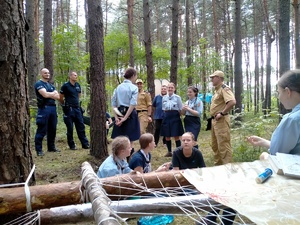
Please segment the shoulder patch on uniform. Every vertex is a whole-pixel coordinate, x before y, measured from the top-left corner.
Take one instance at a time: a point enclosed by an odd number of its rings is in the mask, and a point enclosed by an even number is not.
[[[223,83],[221,87],[226,91],[230,91],[231,90],[230,87],[225,84],[224,85]]]

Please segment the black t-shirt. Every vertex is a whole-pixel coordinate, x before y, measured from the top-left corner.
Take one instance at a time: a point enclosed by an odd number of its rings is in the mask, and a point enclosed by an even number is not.
[[[183,149],[182,146],[180,146],[173,151],[172,162],[172,166],[175,167],[179,167],[180,170],[185,169],[199,168],[206,167],[202,154],[197,148],[193,148],[192,151],[192,155],[189,157],[185,157],[183,153]]]
[[[65,83],[64,83],[60,90],[60,93],[64,95],[65,100],[65,104],[67,104],[70,106],[75,107],[79,107],[79,94],[81,93],[81,89],[80,84],[76,82],[73,86],[69,81]]]
[[[51,84],[49,82],[45,82],[41,80],[40,80],[36,82],[34,88],[35,86],[35,92],[37,97],[37,101],[38,107],[44,107],[46,105],[55,105],[55,100],[51,98],[44,98],[38,91],[44,88],[45,88],[47,92],[53,92],[55,91],[55,87]]]

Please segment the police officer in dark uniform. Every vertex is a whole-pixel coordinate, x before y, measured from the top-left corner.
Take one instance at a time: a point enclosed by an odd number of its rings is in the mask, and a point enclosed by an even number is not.
[[[69,74],[69,81],[63,84],[60,91],[60,101],[63,106],[64,116],[64,122],[67,128],[67,136],[68,144],[71,150],[76,150],[77,148],[73,138],[73,131],[74,123],[77,133],[83,149],[89,149],[89,142],[86,136],[85,131],[85,127],[83,121],[83,117],[79,102],[79,98],[81,94],[81,89],[80,85],[77,81],[78,76],[76,72],[72,71]]]
[[[59,100],[59,93],[56,91],[54,86],[48,82],[50,78],[50,74],[48,69],[44,68],[40,72],[41,76],[40,80],[36,82],[35,87],[34,85],[37,98],[38,111],[36,119],[37,129],[35,137],[35,148],[38,156],[43,156],[44,154],[42,148],[42,142],[45,135],[47,135],[47,144],[48,152],[61,152],[55,146],[55,142],[57,122],[57,114],[55,100]]]

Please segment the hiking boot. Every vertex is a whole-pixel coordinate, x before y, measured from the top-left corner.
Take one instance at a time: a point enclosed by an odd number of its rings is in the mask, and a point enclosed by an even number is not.
[[[42,151],[38,152],[37,151],[37,156],[44,156],[44,152]]]
[[[167,152],[167,154],[163,157],[172,157],[172,152]]]
[[[90,145],[88,143],[87,145],[83,145],[82,148],[85,149],[90,149]]]
[[[70,150],[77,150],[77,146],[75,145],[71,147],[70,146]]]
[[[49,152],[61,152],[59,149],[55,148],[53,149],[47,151]]]

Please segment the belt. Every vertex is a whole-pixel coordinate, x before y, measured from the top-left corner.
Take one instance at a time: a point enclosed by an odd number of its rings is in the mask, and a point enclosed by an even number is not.
[[[178,112],[178,110],[165,110],[165,112]]]
[[[143,112],[147,112],[149,110],[137,110],[137,113]]]

